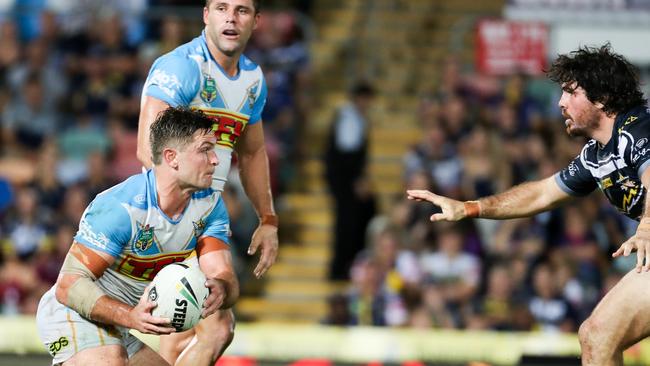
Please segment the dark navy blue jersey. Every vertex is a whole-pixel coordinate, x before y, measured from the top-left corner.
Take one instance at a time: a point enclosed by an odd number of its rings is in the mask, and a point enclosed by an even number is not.
[[[618,115],[615,120],[612,136],[608,143],[604,146],[592,139],[583,148],[580,154],[565,168],[555,175],[555,179],[562,190],[573,196],[583,196],[592,192],[596,187],[600,188],[611,203],[621,212],[632,219],[639,220],[643,212],[646,190],[641,181],[641,177],[650,164],[650,109],[644,106],[640,106]]]

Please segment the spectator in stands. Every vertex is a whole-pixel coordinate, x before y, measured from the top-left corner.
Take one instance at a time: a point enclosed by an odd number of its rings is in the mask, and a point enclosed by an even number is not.
[[[42,213],[39,208],[38,196],[36,190],[31,187],[21,187],[16,193],[16,198],[13,217],[9,222],[8,229],[10,252],[15,254],[16,257],[22,261],[28,261],[44,244],[46,239],[47,227],[45,220]]]
[[[443,302],[452,313],[458,327],[462,324],[460,318],[462,309],[468,304],[479,288],[479,278],[481,271],[481,264],[478,258],[473,255],[463,251],[465,236],[460,228],[452,226],[440,228],[434,248],[424,252],[420,258],[420,265],[424,276],[440,290]]]
[[[424,127],[424,129],[422,141],[410,149],[404,157],[404,162],[405,180],[409,180],[412,174],[416,172],[423,171],[430,175],[433,185],[440,191],[452,197],[460,197],[461,189],[461,183],[462,163],[457,154],[457,147],[448,141],[447,135],[444,129],[438,124],[433,124]]]
[[[546,263],[541,263],[534,269],[533,276],[533,294],[528,304],[529,310],[535,320],[535,328],[539,330],[553,332],[561,331],[566,332],[572,332],[576,330],[577,319],[575,311],[569,302],[562,297],[561,293],[557,287],[557,281],[553,269]]]
[[[503,264],[496,264],[490,268],[488,272],[487,289],[485,293],[479,296],[474,299],[473,308],[467,320],[467,328],[501,330],[513,330],[512,317],[514,310],[514,300],[512,296],[513,286],[511,275],[508,267]]]
[[[388,311],[392,301],[400,301],[394,294],[390,294],[385,291],[384,282],[385,275],[377,262],[371,256],[359,256],[351,268],[351,286],[346,295],[348,305],[350,309],[351,321],[352,325],[366,325],[383,326],[388,325],[390,320]]]
[[[31,152],[39,148],[46,138],[51,136],[58,131],[60,117],[55,106],[47,101],[46,92],[42,83],[42,79],[39,73],[32,73],[26,77],[21,93],[10,102],[5,109],[2,118],[3,128],[5,132],[5,141],[10,144],[14,144],[25,153]]]

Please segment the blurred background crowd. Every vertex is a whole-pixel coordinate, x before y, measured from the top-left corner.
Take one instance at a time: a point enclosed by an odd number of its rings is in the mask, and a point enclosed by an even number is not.
[[[366,325],[425,328],[575,331],[607,290],[631,267],[628,261],[612,262],[610,254],[635,230],[635,223],[616,213],[599,192],[564,208],[525,219],[504,221],[470,220],[452,224],[428,222],[435,207],[405,200],[404,189],[425,189],[464,201],[503,191],[513,185],[554,174],[578,154],[585,140],[567,138],[557,104],[560,90],[541,75],[531,76],[521,73],[500,77],[484,77],[451,52],[440,63],[428,65],[439,70],[440,76],[421,92],[410,115],[417,121],[420,138],[400,155],[399,194],[390,195],[382,207],[377,186],[386,183],[369,179],[370,149],[374,118],[383,111],[373,108],[383,87],[366,75],[349,79],[347,99],[328,117],[331,128],[317,158],[325,165],[322,176],[333,201],[331,259],[326,280],[339,285],[328,297],[322,323],[337,325]],[[0,311],[3,315],[34,314],[40,296],[53,284],[85,207],[98,193],[142,169],[135,152],[140,93],[153,60],[199,34],[202,28],[199,6],[187,11],[166,11],[170,7],[187,5],[182,1],[118,1],[26,0],[0,2],[0,243]],[[300,167],[313,142],[309,140],[312,76],[309,43],[315,32],[308,2],[277,1],[264,12],[258,29],[245,54],[263,67],[270,92],[263,116],[272,174],[272,186],[283,219],[281,202],[286,194],[305,187]],[[231,215],[233,246],[244,289],[250,284],[249,259],[244,253],[258,221],[234,175],[223,195]]]

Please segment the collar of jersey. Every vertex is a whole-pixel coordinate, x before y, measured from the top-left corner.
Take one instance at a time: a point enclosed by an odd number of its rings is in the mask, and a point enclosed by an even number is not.
[[[623,127],[626,120],[632,115],[637,115],[641,113],[644,106],[637,106],[639,107],[634,107],[625,112],[617,114],[614,121],[612,135],[609,141],[605,145],[597,144],[598,148],[602,150],[613,144],[613,140],[618,140],[620,134],[619,129]]]
[[[209,60],[215,65],[216,65],[219,70],[224,76],[230,80],[237,80],[241,74],[242,68],[242,59],[243,55],[240,55],[238,62],[238,70],[236,75],[232,77],[229,76],[221,66],[214,58],[209,50],[205,33],[204,29],[201,34],[201,45],[205,54],[208,55]]]

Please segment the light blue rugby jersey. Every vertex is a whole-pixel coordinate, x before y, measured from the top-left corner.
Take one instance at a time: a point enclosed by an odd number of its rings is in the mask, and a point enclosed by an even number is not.
[[[172,106],[187,106],[201,110],[215,119],[214,127],[217,138],[216,152],[219,159],[219,164],[213,176],[214,181],[213,188],[222,192],[230,168],[231,154],[234,146],[248,124],[259,123],[267,96],[267,87],[261,68],[245,56],[241,55],[238,63],[239,71],[235,77],[229,77],[209,52],[204,31],[200,36],[160,57],[153,64],[144,87],[142,96],[150,96],[163,101]]]
[[[225,205],[218,192],[210,188],[193,194],[182,216],[176,220],[172,220],[159,208],[157,199],[154,170],[150,170],[145,173],[132,176],[125,181],[99,194],[88,207],[82,217],[75,241],[93,249],[107,253],[117,259],[96,282],[108,294],[132,305],[136,304],[145,287],[164,266],[171,263],[183,261],[192,255],[198,239],[207,236],[214,237],[229,244],[229,220]]]

